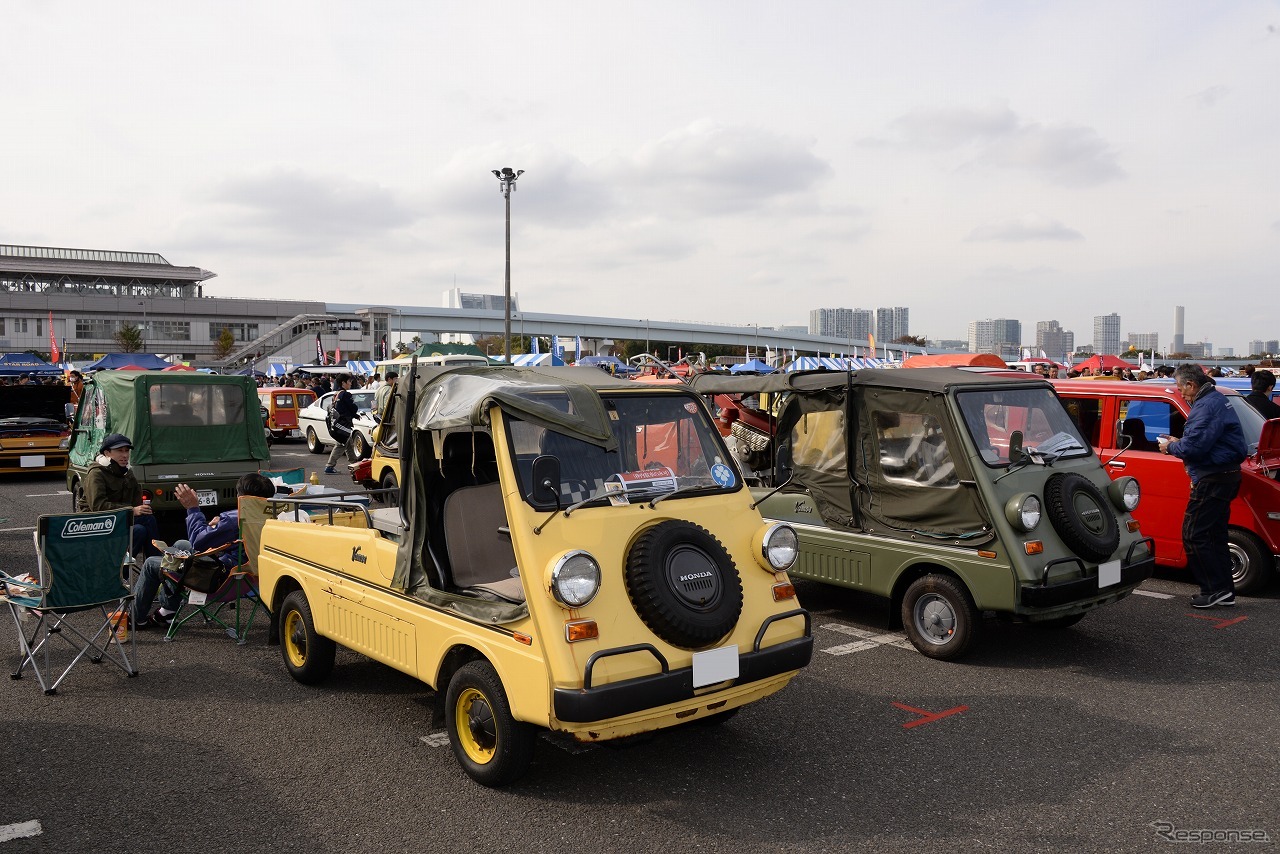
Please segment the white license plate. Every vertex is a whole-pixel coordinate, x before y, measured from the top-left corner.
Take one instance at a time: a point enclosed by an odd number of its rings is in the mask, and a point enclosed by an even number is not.
[[[197,493],[199,506],[216,506],[218,502],[218,496],[216,491],[212,490],[198,490]]]
[[[1099,565],[1098,574],[1099,589],[1118,584],[1121,580],[1121,560],[1114,560]]]
[[[20,457],[20,467],[43,467],[45,464],[45,455],[24,455]]]
[[[738,648],[735,644],[719,648],[693,653],[692,660],[693,688],[697,688],[737,678],[739,674],[739,661]]]

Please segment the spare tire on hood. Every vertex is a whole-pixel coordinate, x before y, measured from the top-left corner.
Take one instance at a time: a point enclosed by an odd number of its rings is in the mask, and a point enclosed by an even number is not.
[[[740,576],[726,549],[709,531],[689,522],[669,520],[646,530],[633,545],[627,559],[625,579],[628,594],[638,615],[658,637],[675,646],[697,649],[711,645],[731,632],[737,622],[743,608],[743,594]]]

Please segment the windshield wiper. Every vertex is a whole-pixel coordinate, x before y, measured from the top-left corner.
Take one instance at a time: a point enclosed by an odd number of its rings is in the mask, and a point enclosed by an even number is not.
[[[716,485],[714,481],[699,480],[693,483],[678,486],[674,489],[668,491],[652,499],[649,503],[650,510],[654,508],[656,504],[668,498],[681,494],[699,491],[710,488],[714,488]]]

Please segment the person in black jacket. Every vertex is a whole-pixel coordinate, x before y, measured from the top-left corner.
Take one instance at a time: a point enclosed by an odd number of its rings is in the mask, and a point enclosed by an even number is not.
[[[350,392],[353,379],[350,373],[343,373],[337,377],[338,391],[335,396],[333,406],[336,411],[336,416],[328,426],[335,444],[329,455],[324,472],[328,474],[336,473],[335,465],[339,457],[345,455],[349,459],[353,459],[347,447],[352,431],[353,421],[359,411]]]
[[[1253,372],[1251,376],[1251,382],[1252,392],[1246,396],[1246,401],[1266,419],[1280,418],[1280,406],[1272,401],[1271,394],[1276,382],[1275,375],[1270,370],[1260,369]]]

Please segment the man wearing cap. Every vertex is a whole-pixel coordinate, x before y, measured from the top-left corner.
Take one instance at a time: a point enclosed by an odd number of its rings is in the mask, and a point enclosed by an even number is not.
[[[141,486],[129,468],[132,444],[129,438],[117,432],[105,437],[100,447],[100,454],[84,476],[79,511],[87,512],[130,508],[133,513],[133,548],[135,554],[153,555],[160,553],[150,542],[160,535],[151,506],[143,501]]]

